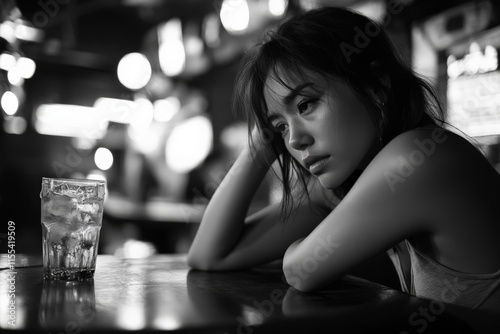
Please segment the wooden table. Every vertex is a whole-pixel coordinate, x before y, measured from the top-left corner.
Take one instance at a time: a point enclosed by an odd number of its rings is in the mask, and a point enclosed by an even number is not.
[[[241,334],[268,333],[470,333],[459,320],[444,313],[433,315],[429,310],[429,302],[392,289],[351,276],[347,276],[327,289],[314,293],[301,293],[285,284],[281,271],[275,269],[217,273],[209,273],[192,270],[187,266],[184,255],[172,255],[162,254],[143,259],[123,259],[108,255],[99,255],[94,280],[89,282],[44,281],[42,277],[41,256],[16,255],[16,268],[8,269],[7,254],[2,254],[0,260],[0,331],[59,333],[77,334],[90,332],[115,333],[129,332],[146,333],[157,332]]]

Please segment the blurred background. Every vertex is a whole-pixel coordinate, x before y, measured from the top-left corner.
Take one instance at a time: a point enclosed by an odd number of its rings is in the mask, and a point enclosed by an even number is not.
[[[207,203],[246,141],[246,129],[243,117],[231,108],[233,82],[244,54],[262,34],[274,24],[301,11],[324,6],[339,6],[353,8],[382,23],[393,40],[410,59],[416,71],[428,77],[439,92],[447,111],[447,120],[473,138],[495,168],[500,171],[500,73],[498,69],[498,49],[500,45],[500,11],[498,1],[356,0],[51,0],[26,1],[0,0],[0,222],[0,252],[6,252],[7,222],[14,221],[16,225],[16,253],[41,254],[40,187],[42,177],[95,178],[107,180],[107,194],[99,253],[141,257],[156,253],[175,253],[187,251]],[[261,186],[250,210],[256,210],[279,199],[279,191],[270,176]]]

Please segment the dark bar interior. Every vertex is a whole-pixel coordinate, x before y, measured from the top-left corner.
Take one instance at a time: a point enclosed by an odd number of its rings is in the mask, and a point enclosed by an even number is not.
[[[107,179],[109,194],[100,251],[109,255],[122,250],[128,240],[149,242],[152,250],[160,252],[185,252],[196,228],[189,225],[198,221],[203,209],[239,152],[239,145],[246,140],[246,126],[242,115],[232,110],[231,101],[233,82],[243,54],[256,38],[285,15],[299,10],[308,1],[289,1],[285,13],[275,16],[260,4],[254,4],[248,27],[242,32],[227,32],[217,15],[221,2],[199,1],[55,1],[3,1],[2,18],[4,27],[31,27],[30,35],[24,39],[9,35],[8,28],[2,37],[2,95],[6,104],[2,109],[0,139],[1,221],[18,221],[24,237],[16,244],[21,253],[38,253],[41,246],[39,223],[39,184],[42,176],[73,178],[95,176]],[[401,48],[411,56],[417,68],[433,79],[448,106],[449,118],[476,139],[493,165],[500,168],[497,50],[500,43],[500,31],[496,9],[484,15],[465,17],[456,1],[401,1],[406,8],[396,15],[389,12],[383,1],[317,1],[323,5],[353,6],[385,20],[387,31]],[[181,34],[186,55],[175,75],[165,74],[159,59],[159,40],[167,22],[174,34]],[[31,77],[12,83],[8,80],[8,64],[11,57],[30,58],[36,67]],[[146,68],[130,70],[132,90],[119,81],[119,62],[129,54],[147,57]],[[482,74],[449,78],[450,71],[462,64],[463,71],[476,66],[473,59],[486,65],[485,57],[492,67],[478,70]],[[274,201],[270,183],[263,185],[255,201],[255,209]],[[15,110],[7,105],[13,93],[17,102]],[[177,131],[182,143],[167,138]],[[448,67],[451,58],[457,61]]]
[[[382,24],[390,38],[411,62],[413,70],[429,79],[441,99],[450,125],[456,126],[473,139],[489,162],[500,173],[500,70],[498,66],[498,50],[500,50],[500,6],[498,1],[453,0],[64,0],[15,1],[0,0],[0,254],[8,253],[7,222],[16,222],[16,253],[24,256],[41,256],[42,231],[40,227],[40,184],[43,177],[105,180],[107,184],[98,254],[127,259],[139,273],[142,267],[135,262],[143,259],[152,267],[155,255],[168,254],[176,258],[188,252],[198,229],[204,210],[249,138],[245,116],[231,106],[235,79],[245,55],[262,35],[283,20],[303,11],[328,6],[352,8]],[[161,297],[178,301],[193,314],[185,323],[177,310],[169,323],[169,316],[151,315],[164,322],[155,324],[145,312],[140,320],[125,319],[134,309],[123,313],[112,311],[106,321],[105,304],[97,304],[97,311],[102,311],[88,331],[113,331],[109,318],[117,323],[119,331],[198,329],[195,318],[208,330],[211,315],[207,309],[197,309],[196,304],[221,305],[213,311],[217,319],[236,318],[243,313],[245,320],[218,328],[227,332],[252,333],[262,321],[251,310],[251,300],[224,299],[210,289],[214,289],[209,273],[191,272],[187,291],[201,289],[208,295],[197,292],[189,303],[170,295],[178,291],[162,290]],[[270,171],[254,195],[249,214],[281,200],[281,189]],[[102,301],[100,293],[112,299],[113,286],[109,278],[104,289],[96,279],[90,298],[95,313],[95,300]],[[410,299],[407,310],[397,309],[398,305],[386,290],[377,290],[393,312],[410,314],[420,304]],[[287,292],[288,312],[301,312],[301,294]],[[329,305],[304,297],[307,305],[322,315],[330,306],[339,320],[343,316]],[[258,291],[256,300],[263,302],[272,292],[286,289],[283,282]],[[160,296],[146,300],[157,306],[148,306],[153,312],[173,312],[175,305],[160,306]],[[47,294],[47,287],[38,282],[33,293],[43,293],[45,306],[55,297]],[[375,321],[371,308],[364,308],[361,315],[374,323],[388,321],[378,317]],[[137,280],[138,287],[157,284],[153,275]],[[382,273],[370,277],[387,285],[397,286],[399,282],[387,281]],[[295,317],[284,328],[306,330]],[[266,332],[282,332],[271,322]],[[441,332],[440,321],[427,323]],[[273,313],[272,319],[289,316],[283,309],[278,316]],[[175,262],[161,262],[175,271]],[[258,278],[248,278],[247,284],[258,284]],[[33,298],[28,292],[19,292],[26,300]],[[252,293],[248,290],[236,292],[239,297]],[[108,271],[115,265],[110,259],[105,265]],[[320,326],[303,325],[320,333]],[[124,298],[133,299],[134,293],[128,290]],[[86,295],[85,287],[73,293]],[[123,275],[132,275],[120,264]],[[412,333],[425,329],[414,325]],[[360,39],[371,38],[368,30]],[[348,292],[352,282],[343,282]],[[12,329],[0,320],[1,328]],[[407,326],[407,316],[399,316]]]

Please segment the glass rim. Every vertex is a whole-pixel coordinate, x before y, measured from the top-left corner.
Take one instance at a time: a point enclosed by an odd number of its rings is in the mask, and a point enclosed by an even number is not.
[[[42,177],[42,182],[47,181],[52,181],[67,182],[85,184],[90,185],[94,184],[101,185],[105,185],[106,181],[105,180],[93,179],[88,179],[70,178],[50,177]]]

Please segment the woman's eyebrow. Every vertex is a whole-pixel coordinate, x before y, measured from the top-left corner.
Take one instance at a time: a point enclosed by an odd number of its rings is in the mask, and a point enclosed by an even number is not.
[[[297,96],[301,94],[302,91],[308,87],[312,86],[315,84],[312,82],[307,82],[297,86],[294,88],[290,89],[288,94],[287,94],[281,98],[281,103],[284,105],[289,105]],[[268,117],[267,118],[269,123],[271,123],[276,119],[280,118],[282,116],[278,113],[270,113]]]
[[[312,86],[315,84],[312,82],[307,82],[297,86],[294,88],[290,89],[289,93],[282,98],[282,102],[284,105],[288,105],[306,88],[310,86]]]
[[[281,116],[277,114],[272,113],[274,114],[270,114],[267,118],[268,122],[271,123],[275,120],[279,118]]]

